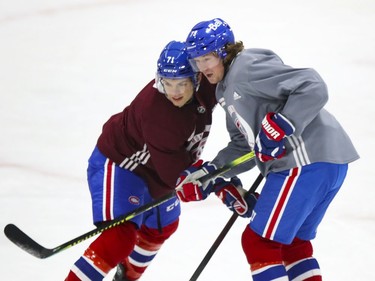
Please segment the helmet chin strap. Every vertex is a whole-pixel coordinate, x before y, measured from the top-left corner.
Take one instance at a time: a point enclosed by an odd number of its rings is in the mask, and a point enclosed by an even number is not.
[[[198,92],[200,85],[200,84],[202,77],[203,74],[200,71],[199,73],[195,73],[197,74],[192,78],[194,79],[192,79],[195,86],[195,92]]]
[[[203,106],[201,105],[197,107],[197,111],[201,114],[202,114],[206,112],[206,108]]]
[[[200,83],[198,83],[195,89],[195,92],[199,92],[198,91],[200,87]]]

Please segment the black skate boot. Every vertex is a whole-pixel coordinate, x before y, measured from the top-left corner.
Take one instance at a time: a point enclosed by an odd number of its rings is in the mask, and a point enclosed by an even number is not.
[[[116,272],[112,281],[131,281],[127,279],[125,277],[125,268],[123,264],[121,263],[117,265]]]

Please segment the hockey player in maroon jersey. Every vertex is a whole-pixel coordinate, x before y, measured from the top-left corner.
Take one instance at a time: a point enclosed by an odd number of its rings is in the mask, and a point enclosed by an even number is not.
[[[206,79],[193,71],[188,62],[184,42],[171,41],[163,50],[158,60],[156,79],[149,82],[124,111],[114,115],[104,124],[102,133],[89,160],[88,173],[88,181],[92,199],[93,220],[96,225],[127,213],[140,206],[173,191],[179,174],[199,158],[210,130],[213,109],[216,104],[215,93],[215,86],[210,84]],[[179,200],[175,197],[135,218],[130,221],[104,231],[86,250],[82,256],[75,262],[65,281],[88,280],[98,281],[103,279],[111,269],[117,267],[117,271],[113,280],[138,280],[164,243],[177,230],[180,212]]]

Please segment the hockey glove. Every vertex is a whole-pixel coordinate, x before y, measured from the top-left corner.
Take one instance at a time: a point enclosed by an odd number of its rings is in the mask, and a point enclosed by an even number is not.
[[[234,212],[243,217],[250,217],[253,209],[257,200],[256,194],[247,194],[246,191],[242,188],[242,184],[239,178],[233,177],[230,182],[223,181],[215,186],[215,193],[230,210]]]
[[[198,201],[206,199],[209,194],[213,191],[214,184],[223,181],[222,177],[210,180],[204,183],[199,182],[199,178],[204,176],[215,171],[217,167],[209,162],[204,162],[201,160],[199,160],[181,174],[178,179],[176,185],[176,194],[180,200],[183,202]],[[182,183],[184,184],[180,187],[178,187]]]
[[[286,153],[285,148],[285,136],[289,136],[294,133],[295,129],[292,123],[285,117],[279,113],[269,112],[265,117],[262,122],[262,128],[257,137],[254,149],[259,160],[263,162],[266,162],[270,160],[279,159],[283,157]]]

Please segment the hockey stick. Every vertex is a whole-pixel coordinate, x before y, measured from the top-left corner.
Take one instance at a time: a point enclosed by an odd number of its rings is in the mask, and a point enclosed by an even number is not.
[[[226,235],[229,231],[239,215],[238,214],[234,212],[225,226],[221,232],[218,236],[213,244],[195,271],[190,279],[190,281],[196,281],[207,264],[221,243],[224,239]],[[259,174],[257,178],[249,190],[246,194],[249,194],[255,192],[255,191],[261,182],[263,178],[262,174]]]
[[[140,207],[131,212],[110,221],[104,222],[101,225],[94,229],[71,240],[53,248],[46,248],[35,241],[14,224],[5,225],[4,232],[8,239],[11,241],[21,249],[38,258],[43,259],[51,256],[78,244],[108,229],[116,226],[130,220],[135,217],[167,201],[175,196],[175,191],[174,191]],[[199,179],[200,182],[204,182],[223,174],[234,167],[249,161],[254,158],[254,152],[251,152],[236,159],[211,173],[204,176]],[[177,188],[183,185],[185,181],[182,181]]]

